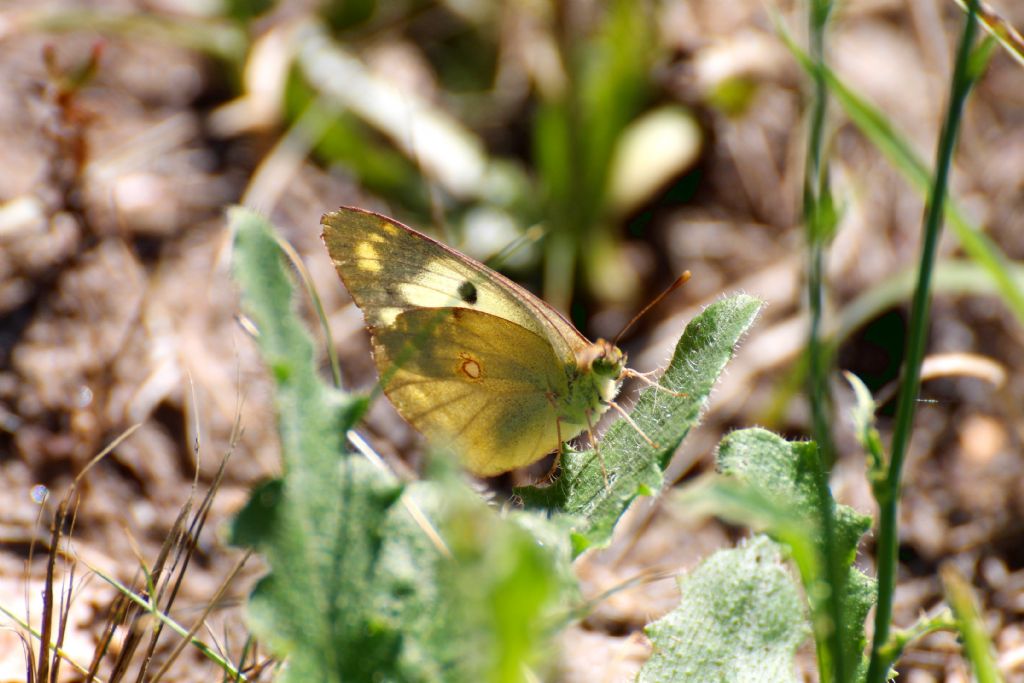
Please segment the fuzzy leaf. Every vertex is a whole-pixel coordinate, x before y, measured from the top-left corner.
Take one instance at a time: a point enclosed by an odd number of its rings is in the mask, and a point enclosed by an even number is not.
[[[819,516],[814,485],[815,460],[818,456],[816,446],[810,442],[788,442],[773,433],[760,429],[748,429],[732,433],[721,442],[717,459],[718,468],[725,475],[734,477],[754,493],[771,501],[783,512],[780,517],[803,520],[803,527],[811,542],[817,544],[822,522]],[[833,503],[836,549],[846,573],[843,577],[844,632],[841,641],[846,649],[847,661],[861,663],[866,642],[864,622],[874,600],[876,583],[853,565],[859,540],[871,527],[871,518],[856,512],[850,507]],[[812,596],[820,595],[820,582],[824,579],[822,570],[811,553],[794,553],[794,558],[800,567],[806,590]],[[779,534],[780,540],[785,540],[792,530]],[[797,544],[806,549],[810,544],[805,542]],[[776,530],[768,526],[767,533],[774,534]]]
[[[795,652],[808,633],[799,591],[783,559],[780,546],[765,536],[752,538],[744,547],[716,552],[690,574],[680,578],[681,605],[665,617],[649,625],[645,629],[656,649],[637,679],[645,683],[688,681],[714,681],[722,683],[782,683],[796,680],[793,663]]]
[[[763,302],[750,296],[738,295],[713,303],[690,322],[677,345],[672,359],[661,379],[661,385],[682,395],[677,396],[651,388],[642,393],[630,416],[659,448],[651,448],[632,427],[621,419],[612,425],[600,441],[600,457],[595,451],[569,452],[562,457],[562,472],[557,482],[546,488],[529,487],[516,490],[528,506],[574,517],[573,546],[577,554],[591,546],[606,544],[619,517],[638,495],[650,495],[659,491],[663,483],[663,472],[681,441],[699,420],[701,412],[715,383],[733,354],[737,343],[756,318]],[[608,474],[607,487],[602,470],[601,456]]]

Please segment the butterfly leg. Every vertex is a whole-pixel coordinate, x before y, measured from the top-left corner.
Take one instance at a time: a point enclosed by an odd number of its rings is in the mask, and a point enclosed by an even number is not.
[[[556,432],[558,444],[554,460],[548,472],[538,483],[552,483],[559,467],[562,454],[563,444],[561,429],[561,417],[556,417]],[[545,396],[553,409],[557,410],[556,396],[554,392],[548,391]]]
[[[609,491],[609,483],[607,471],[600,449],[599,444],[596,438],[593,430],[592,415],[592,411],[588,408],[585,412],[589,439],[599,459],[604,480],[605,489]]]
[[[609,401],[607,404],[618,412],[633,429],[646,441],[648,445],[655,449],[659,449],[661,447],[650,439],[623,408],[613,401]]]
[[[645,373],[638,372],[629,368],[625,368],[622,373],[622,377],[639,379],[650,387],[669,394],[675,397],[686,397],[687,393],[673,391],[652,380],[649,376],[656,372],[656,370]]]
[[[561,417],[556,417],[556,432],[558,440],[558,445],[553,463],[546,475],[541,479],[539,483],[552,483],[559,468],[562,454],[563,444],[561,432]]]

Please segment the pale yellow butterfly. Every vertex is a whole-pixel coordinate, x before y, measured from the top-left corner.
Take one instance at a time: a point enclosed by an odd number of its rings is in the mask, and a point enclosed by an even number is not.
[[[323,238],[335,267],[354,301],[364,313],[382,388],[402,417],[436,443],[455,452],[469,472],[487,477],[532,464],[595,423],[613,403],[625,376],[640,376],[625,367],[626,357],[615,344],[600,339],[592,344],[550,305],[488,267],[392,219],[365,210],[345,207],[322,217]]]

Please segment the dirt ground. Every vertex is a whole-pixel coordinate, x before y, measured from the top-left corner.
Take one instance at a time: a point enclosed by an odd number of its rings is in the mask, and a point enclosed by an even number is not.
[[[248,25],[215,17],[215,3],[196,0],[100,0],[80,3],[11,0],[0,7],[0,547],[0,606],[38,618],[49,513],[94,456],[131,427],[134,431],[83,477],[71,549],[80,562],[65,649],[72,658],[88,664],[115,591],[85,570],[88,566],[129,582],[141,562],[152,562],[195,482],[205,492],[224,454],[232,454],[172,616],[190,624],[210,601],[241,554],[222,543],[223,524],[244,502],[251,486],[280,470],[269,383],[251,339],[239,323],[225,210],[242,201],[267,214],[304,259],[324,303],[348,388],[369,388],[375,379],[362,320],[338,281],[318,235],[320,214],[342,204],[400,214],[400,201],[370,191],[342,163],[329,163],[290,131],[281,100],[297,28],[318,21],[315,2],[284,3]],[[657,27],[656,101],[686,106],[700,126],[700,155],[672,181],[692,193],[655,192],[618,225],[618,244],[640,283],[628,300],[611,301],[597,290],[578,292],[588,337],[608,335],[683,268],[694,271],[694,280],[644,320],[624,344],[639,371],[663,365],[688,318],[724,294],[743,291],[769,304],[715,391],[703,423],[683,444],[668,474],[676,482],[709,469],[718,439],[732,428],[761,425],[795,438],[809,434],[809,410],[800,393],[787,390],[806,341],[805,254],[800,214],[806,79],[774,30],[772,12],[790,27],[803,26],[803,6],[736,0],[665,0],[652,10]],[[901,628],[942,607],[939,565],[954,562],[976,590],[1007,681],[1024,681],[1024,323],[975,271],[966,286],[941,287],[934,302],[929,354],[961,354],[924,386],[906,470],[896,622]],[[532,172],[528,123],[535,107],[527,64],[544,57],[530,3],[506,3],[488,15],[501,49],[500,85],[482,93],[452,95],[436,75],[437,30],[456,24],[457,8],[485,13],[486,2],[408,2],[371,27],[339,38],[371,77],[407,90],[463,124],[489,154]],[[830,27],[830,60],[847,83],[879,107],[925,159],[933,158],[961,12],[951,0],[848,0]],[[831,170],[843,215],[828,257],[828,325],[835,330],[887,278],[917,262],[923,198],[834,105],[830,117]],[[962,209],[1013,263],[1024,258],[1024,66],[998,50],[967,109],[952,190]],[[611,548],[586,555],[577,564],[585,596],[593,596],[642,573],[684,571],[745,532],[645,499],[624,517]],[[679,602],[674,580],[665,578],[616,593],[562,638],[558,681],[629,681],[650,652],[641,628]],[[905,296],[869,310],[840,345],[838,364],[888,392],[900,359],[908,308]],[[853,395],[837,373],[833,424],[839,457],[832,485],[839,501],[874,515],[864,462],[849,421]],[[943,632],[914,645],[902,660],[900,681],[969,681],[954,636]],[[242,602],[262,566],[253,558],[233,581],[200,636],[237,656],[246,640]],[[365,434],[401,474],[414,473],[423,444],[383,399],[366,418]],[[14,630],[0,630],[0,681],[26,680],[23,643]],[[738,75],[754,88],[742,113],[709,105],[713,85]],[[188,649],[168,675],[171,680],[209,681],[215,669]],[[1007,0],[993,4],[1010,23],[1024,27],[1024,4]],[[420,160],[436,193],[454,195],[453,181]],[[965,259],[955,237],[946,231],[939,258]],[[800,658],[801,676],[814,681],[812,649]],[[873,540],[867,539],[859,562],[872,574]],[[517,274],[536,286],[539,272],[528,265]],[[74,74],[92,64],[94,73],[76,88]],[[626,230],[640,215],[645,227],[640,237]],[[887,444],[890,414],[883,410],[879,422]],[[592,3],[568,2],[585,15]],[[234,424],[243,432],[231,447]]]

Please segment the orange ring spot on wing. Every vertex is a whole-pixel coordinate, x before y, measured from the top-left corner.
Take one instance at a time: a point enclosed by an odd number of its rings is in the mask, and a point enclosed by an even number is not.
[[[483,374],[483,370],[482,366],[478,360],[469,354],[464,352],[459,352],[459,359],[458,372],[468,380],[474,382],[481,381]]]

